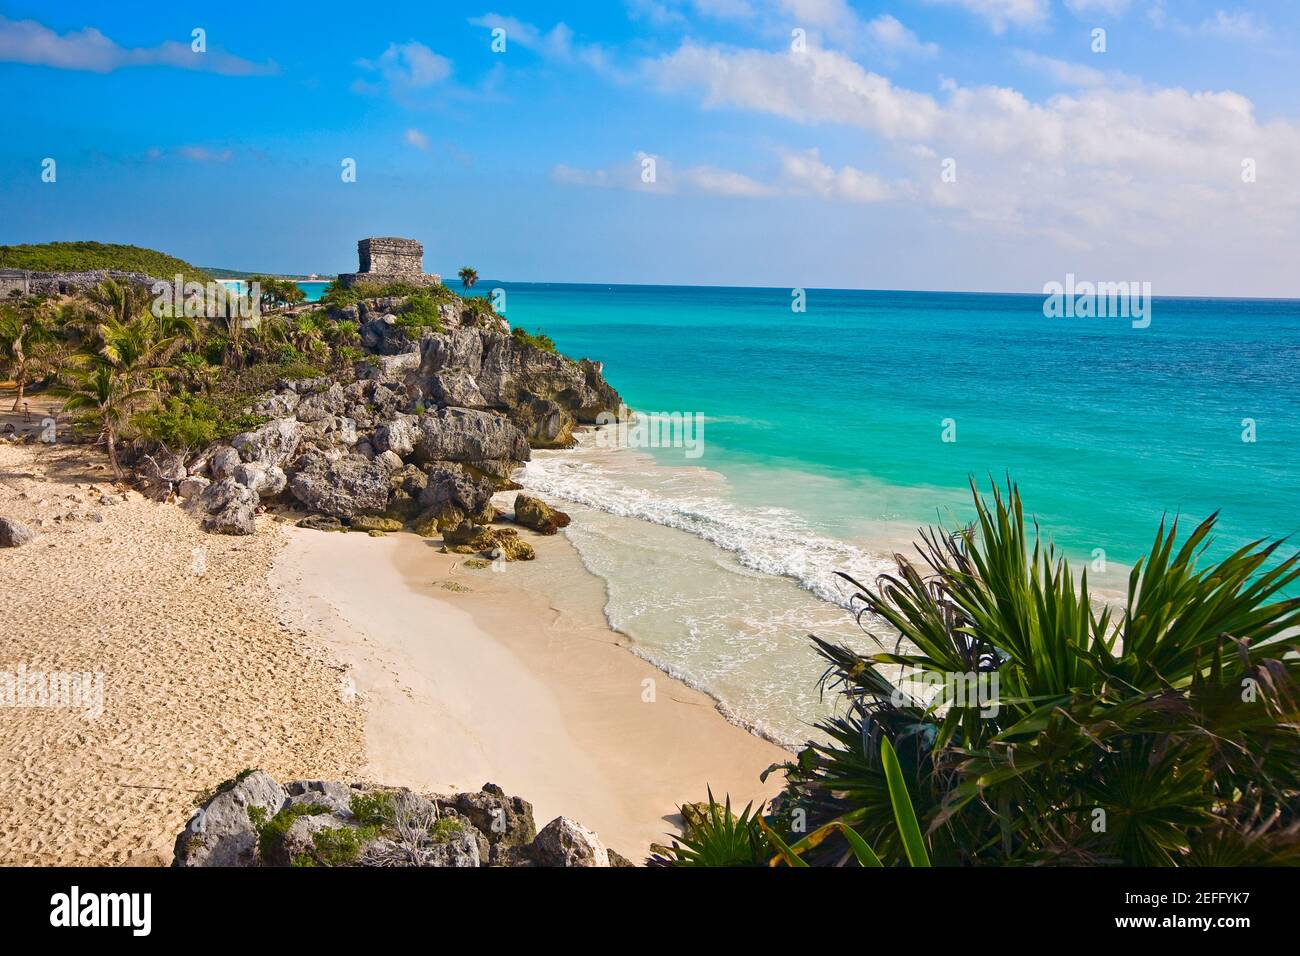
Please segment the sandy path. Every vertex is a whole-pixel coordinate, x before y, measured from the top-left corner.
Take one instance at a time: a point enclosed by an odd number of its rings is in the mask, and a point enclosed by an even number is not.
[[[425,790],[476,789],[489,780],[534,803],[538,826],[562,813],[596,830],[607,844],[635,861],[643,859],[651,842],[663,842],[678,803],[704,799],[707,784],[741,803],[776,793],[779,774],[762,786],[757,775],[789,754],[723,720],[710,698],[669,677],[625,649],[625,638],[609,629],[603,616],[604,585],[587,571],[564,537],[545,538],[522,531],[538,551],[538,561],[507,565],[504,573],[467,569],[462,556],[438,554],[433,543],[405,533],[382,538],[286,529],[290,539],[273,576],[290,618],[317,632],[338,658],[352,664],[350,674],[366,703],[368,778]],[[447,581],[469,590],[447,590]]]
[[[170,862],[172,842],[191,812],[196,794],[247,767],[263,767],[279,777],[356,777],[362,766],[362,712],[342,699],[342,673],[281,622],[267,583],[268,572],[284,541],[278,525],[266,518],[251,539],[205,535],[179,508],[149,501],[134,493],[99,504],[100,493],[112,490],[102,456],[83,447],[0,445],[0,515],[43,526],[38,540],[24,547],[0,549],[0,672],[103,672],[103,713],[96,718],[70,708],[0,707],[0,864],[158,864]]]

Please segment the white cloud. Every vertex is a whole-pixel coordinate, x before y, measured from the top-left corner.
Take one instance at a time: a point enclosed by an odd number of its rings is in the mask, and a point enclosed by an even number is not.
[[[802,152],[787,152],[782,159],[782,174],[789,189],[795,193],[808,192],[826,199],[836,199],[858,203],[872,203],[892,198],[893,192],[888,184],[879,177],[850,166],[844,166],[836,169],[822,161],[818,149]]]
[[[682,175],[683,182],[690,189],[704,193],[714,195],[747,198],[755,198],[771,195],[771,189],[752,178],[740,173],[705,165],[686,168]]]
[[[752,4],[746,0],[690,0],[690,6],[699,15],[721,20],[745,20],[755,16],[756,12]]]
[[[1109,72],[1085,65],[1045,56],[1029,51],[1017,50],[1015,56],[1019,62],[1048,76],[1060,85],[1075,87],[1098,87],[1110,85],[1127,85],[1135,82],[1123,73]]]
[[[878,52],[928,56],[939,52],[936,44],[921,41],[914,32],[890,13],[883,13],[868,21],[864,19],[844,0],[779,0],[778,7],[787,22],[782,25],[783,30],[791,23],[807,30],[824,46],[842,49],[861,49],[869,46]]]
[[[1158,30],[1167,30],[1186,37],[1211,37],[1255,42],[1267,37],[1267,30],[1254,13],[1247,11],[1231,11],[1217,9],[1213,16],[1204,19],[1198,24],[1190,24],[1169,13],[1165,0],[1153,0],[1147,12],[1148,21]]]
[[[599,45],[577,43],[572,29],[561,21],[546,32],[534,25],[511,17],[490,13],[482,16],[469,19],[470,24],[491,30],[500,29],[504,30],[508,50],[510,44],[517,44],[547,59],[567,63],[581,63],[598,70],[607,70],[610,65],[609,56]]]
[[[748,0],[625,0],[625,6],[631,19],[645,22],[657,27],[686,27],[689,23],[688,14],[724,21],[742,21],[754,18],[758,13]]]
[[[151,161],[157,161],[169,156],[175,156],[195,163],[227,162],[234,158],[235,152],[229,148],[217,149],[209,147],[194,145],[187,145],[168,149],[154,147],[148,150],[145,155]]]
[[[702,89],[705,108],[738,107],[772,113],[801,123],[844,122],[895,136],[906,135],[923,138],[931,128],[939,108],[931,97],[896,87],[885,77],[867,71],[842,53],[812,48],[804,53],[777,53],[706,46],[687,41],[672,53],[646,63],[647,76],[667,91]]]
[[[405,131],[403,137],[405,142],[423,151],[427,151],[429,147],[429,141],[428,136],[418,129],[410,128]]]
[[[1131,4],[1131,0],[1065,0],[1065,5],[1075,13],[1083,16],[1096,15],[1121,16],[1126,13]]]
[[[34,20],[12,20],[0,15],[0,62],[13,62],[57,68],[105,73],[128,67],[162,66],[232,75],[260,75],[274,73],[277,69],[274,63],[259,64],[216,49],[201,53],[195,52],[189,43],[170,41],[152,47],[124,48],[93,27],[59,34]]]
[[[933,56],[938,52],[938,46],[933,43],[920,41],[916,34],[890,14],[882,14],[865,25],[866,32],[874,44],[883,49],[896,52]]]
[[[670,195],[677,191],[677,181],[672,165],[660,156],[643,151],[638,151],[629,159],[606,168],[586,169],[559,164],[552,168],[551,175],[555,181],[570,185],[600,188],[624,189]],[[652,175],[647,175],[647,169],[652,170]]]
[[[685,26],[688,21],[684,14],[669,2],[661,2],[661,0],[625,0],[625,6],[630,18],[637,21],[644,21],[655,27],[678,27]]]
[[[1214,16],[1203,21],[1200,27],[1201,32],[1208,35],[1247,40],[1258,40],[1266,37],[1266,32],[1253,13],[1246,11],[1230,12],[1216,9]]]
[[[859,28],[860,18],[844,0],[781,0],[780,9],[794,20],[800,26],[845,33],[855,32]]]
[[[629,161],[600,169],[582,169],[562,164],[552,168],[552,178],[558,182],[581,187],[624,189],[668,195],[707,195],[751,199],[791,196],[813,196],[821,199],[855,203],[875,203],[898,197],[900,190],[876,175],[850,166],[834,167],[824,162],[817,149],[802,151],[783,151],[779,156],[779,173],[767,183],[739,172],[710,165],[694,165],[680,169],[661,156],[638,152]],[[645,182],[646,160],[653,160],[654,182]]]
[[[372,73],[378,73],[389,90],[398,95],[426,89],[447,79],[452,74],[452,61],[434,52],[422,43],[413,40],[405,43],[391,43],[376,60],[360,60],[357,65]],[[362,82],[358,87],[373,89],[373,85]]]
[[[1009,26],[1020,27],[1030,27],[1040,25],[1047,20],[1049,13],[1049,0],[927,0],[933,4],[945,6],[959,7],[985,20],[995,33],[1002,34]]]
[[[776,115],[807,126],[830,124],[860,128],[878,136],[903,176],[901,181],[838,175],[818,159],[805,155],[786,162],[792,175],[815,193],[830,190],[864,199],[879,198],[885,190],[926,203],[976,228],[1052,238],[1076,246],[1173,243],[1214,223],[1217,237],[1232,235],[1254,245],[1266,237],[1278,249],[1295,243],[1300,210],[1300,184],[1289,172],[1300,167],[1300,126],[1286,122],[1261,123],[1250,100],[1236,93],[1143,88],[1045,59],[1035,61],[1084,89],[1037,102],[1014,89],[993,86],[965,87],[949,82],[938,97],[897,86],[834,51],[810,48],[805,54],[782,54],[687,43],[646,65],[646,74],[666,91],[694,94],[705,109],[735,108]],[[1260,170],[1258,183],[1242,182],[1242,162],[1252,158]],[[943,182],[940,163],[948,157],[956,161],[957,183]]]
[[[696,165],[679,169],[664,157],[638,150],[628,161],[600,169],[582,169],[559,163],[550,173],[555,181],[574,186],[623,189],[667,195],[683,193],[704,194],[738,198],[755,198],[771,194],[771,189],[754,179],[741,173],[709,165]]]

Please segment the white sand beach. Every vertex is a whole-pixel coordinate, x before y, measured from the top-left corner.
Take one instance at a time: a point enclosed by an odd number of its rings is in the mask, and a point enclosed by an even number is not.
[[[163,865],[199,794],[247,767],[263,767],[277,777],[364,780],[437,792],[475,790],[490,781],[533,803],[538,825],[562,814],[593,828],[609,846],[636,862],[672,831],[676,805],[705,798],[707,785],[741,805],[776,793],[776,779],[760,785],[758,773],[789,754],[725,721],[709,697],[678,682],[632,653],[603,618],[604,588],[566,539],[521,531],[538,552],[538,560],[472,571],[461,556],[438,553],[439,541],[402,533],[381,537],[302,530],[264,514],[253,538],[208,535],[181,508],[114,487],[103,454],[87,446],[0,444],[0,513],[38,529],[31,544],[0,551],[0,671],[103,673],[103,711],[96,717],[74,708],[6,707],[0,725],[0,863]]]
[[[302,777],[352,778],[362,770],[363,712],[340,695],[341,672],[306,635],[290,632],[278,618],[266,577],[284,541],[279,525],[265,516],[252,538],[209,536],[180,508],[114,490],[103,455],[84,446],[0,445],[0,513],[36,529],[40,536],[23,547],[0,549],[0,672],[102,674],[102,714],[90,717],[82,707],[5,706],[0,712],[0,865],[165,865],[200,793],[248,767],[263,767],[282,779]]]
[[[680,683],[627,650],[625,638],[609,628],[602,614],[604,585],[584,568],[568,540],[520,531],[539,553],[536,562],[505,564],[503,572],[467,568],[463,556],[438,553],[438,542],[403,533],[382,538],[292,529],[272,575],[287,618],[320,638],[345,665],[366,708],[366,776],[377,781],[433,791],[475,790],[489,781],[534,803],[538,825],[562,813],[594,829],[610,847],[639,862],[653,842],[666,842],[678,803],[705,799],[707,786],[741,804],[774,795],[780,774],[761,785],[759,773],[790,754],[725,721],[711,698]]]

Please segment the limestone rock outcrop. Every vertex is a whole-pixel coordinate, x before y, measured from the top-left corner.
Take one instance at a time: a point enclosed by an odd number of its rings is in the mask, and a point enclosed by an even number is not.
[[[314,780],[294,781],[282,786],[264,771],[248,771],[221,785],[205,800],[176,839],[173,867],[338,866],[478,867],[491,866],[603,867],[625,862],[602,844],[595,832],[567,818],[558,817],[537,832],[531,804],[488,783],[478,793],[459,793],[447,796],[417,793],[407,789]]]
[[[361,321],[362,344],[373,351],[406,350],[395,355],[370,354],[351,370],[316,378],[284,380],[252,402],[246,413],[266,417],[261,424],[204,450],[166,484],[170,491],[184,480],[181,495],[204,515],[204,527],[223,533],[252,533],[252,515],[263,501],[278,499],[348,523],[362,515],[406,523],[424,535],[443,534],[466,523],[482,527],[496,518],[489,502],[493,492],[518,487],[511,477],[530,457],[532,447],[563,447],[573,443],[572,428],[622,408],[618,394],[606,383],[597,363],[573,360],[500,330],[509,328],[480,300],[464,300],[444,292],[449,301],[439,304],[446,331],[425,330],[419,341],[400,340],[387,332],[365,333],[370,324],[393,328],[389,309],[402,309],[405,297],[363,299],[341,310]],[[527,502],[515,511],[518,523],[550,535],[568,521],[563,513]],[[529,559],[533,549],[524,541],[500,533],[480,550],[498,552],[510,559]]]

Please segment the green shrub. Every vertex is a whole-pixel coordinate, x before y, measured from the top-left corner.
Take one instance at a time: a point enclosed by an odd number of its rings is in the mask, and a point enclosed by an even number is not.
[[[350,811],[361,825],[391,825],[396,816],[395,802],[392,794],[383,792],[357,793],[350,798]]]
[[[381,298],[417,295],[426,295],[441,302],[455,301],[456,294],[443,285],[427,286],[399,281],[382,285],[361,283],[345,289],[336,279],[326,290],[319,301],[322,306],[332,311],[366,300]]]
[[[513,338],[522,343],[552,353],[559,354],[553,339],[539,331],[535,334],[531,334],[519,327],[515,327],[511,333]]]
[[[344,826],[336,828],[326,828],[312,834],[313,849],[311,853],[302,855],[291,861],[291,866],[300,867],[325,866],[329,867],[346,866],[355,863],[362,848],[378,836],[379,832],[377,827],[352,828]]]
[[[259,850],[264,860],[271,859],[282,843],[285,834],[295,821],[301,817],[332,813],[331,809],[326,805],[311,803],[300,803],[290,805],[280,810],[272,817],[257,828]]]
[[[239,433],[257,428],[269,421],[269,417],[245,412],[231,407],[246,405],[249,396],[242,396],[232,402],[232,396],[218,394],[208,397],[184,393],[171,396],[161,405],[138,413],[132,418],[132,425],[138,437],[146,441],[159,443],[172,451],[186,451],[201,448],[215,441],[227,439]]]
[[[493,308],[488,298],[480,296],[468,296],[462,297],[465,306],[465,310],[472,324],[483,325],[494,324],[499,317]]]
[[[216,796],[229,790],[256,771],[251,768],[245,768],[233,777],[221,782],[215,787],[201,791],[195,799],[196,805],[201,806]]]
[[[397,325],[418,337],[426,328],[440,334],[444,329],[439,309],[440,303],[432,296],[423,292],[410,296],[397,313]]]
[[[220,411],[213,403],[192,395],[174,395],[166,400],[162,405],[134,415],[133,423],[140,436],[148,440],[157,442],[173,450],[191,449],[205,446],[220,436],[222,416]]]
[[[428,829],[433,843],[444,843],[465,831],[465,825],[459,820],[448,817],[441,817]]]
[[[271,359],[273,363],[284,365],[302,363],[305,359],[301,352],[291,344],[286,343],[282,343],[275,346],[271,352]]]

